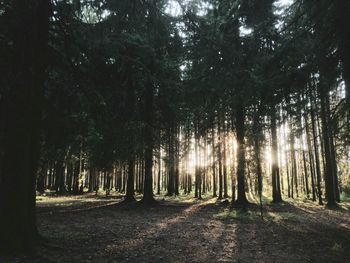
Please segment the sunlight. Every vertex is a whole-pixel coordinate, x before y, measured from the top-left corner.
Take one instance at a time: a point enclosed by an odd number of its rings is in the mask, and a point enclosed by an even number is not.
[[[165,13],[169,14],[170,16],[177,17],[182,15],[183,14],[182,9],[178,1],[173,0],[168,2],[165,7]]]
[[[269,165],[270,167],[272,164],[272,153],[270,145],[269,147],[268,145],[265,149],[265,156],[264,156],[266,161]]]
[[[194,8],[195,13],[199,16],[204,16],[208,14],[208,10],[212,9],[213,5],[207,2],[198,2],[191,0],[170,0],[165,6],[165,13],[171,16],[176,17],[183,15],[183,8]]]
[[[253,29],[245,26],[243,25],[239,27],[240,36],[242,37],[247,36],[253,33]]]
[[[277,7],[281,7],[286,8],[290,6],[294,1],[295,0],[278,0],[276,1],[275,1],[274,5]]]
[[[348,91],[347,30],[349,0],[311,2],[305,0],[239,1],[217,0],[44,0],[22,1],[0,0],[0,262],[89,262],[320,262],[345,262],[350,256],[350,104]]]

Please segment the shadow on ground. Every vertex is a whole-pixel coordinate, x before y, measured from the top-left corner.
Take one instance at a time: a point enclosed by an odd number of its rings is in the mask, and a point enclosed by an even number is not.
[[[217,203],[213,198],[193,203],[186,202],[162,201],[156,206],[145,207],[138,204],[127,205],[119,203],[120,199],[112,197],[105,204],[98,198],[87,207],[80,199],[74,200],[74,213],[69,206],[55,210],[55,201],[46,206],[38,207],[38,219],[39,231],[50,239],[50,246],[41,246],[34,257],[24,258],[7,258],[5,262],[196,262],[350,262],[350,212],[342,210],[328,210],[310,203],[295,205],[289,202],[265,206],[263,220],[259,215],[259,208],[253,205],[247,213],[239,213],[229,207]],[[42,213],[46,209],[52,209],[50,213]]]

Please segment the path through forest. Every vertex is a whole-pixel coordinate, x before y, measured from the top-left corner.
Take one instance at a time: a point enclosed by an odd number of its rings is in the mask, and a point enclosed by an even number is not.
[[[202,201],[170,199],[160,201],[159,205],[152,207],[143,207],[138,204],[130,205],[122,205],[118,196],[107,197],[87,195],[82,197],[46,197],[38,199],[38,222],[40,233],[49,238],[49,245],[40,247],[36,255],[29,258],[0,258],[3,262],[350,262],[350,206],[346,205],[336,210],[327,210],[308,202],[291,203],[287,202],[281,205],[270,205],[264,207],[264,220],[259,217],[258,208],[253,206],[247,214],[240,214],[214,199],[206,199]]]

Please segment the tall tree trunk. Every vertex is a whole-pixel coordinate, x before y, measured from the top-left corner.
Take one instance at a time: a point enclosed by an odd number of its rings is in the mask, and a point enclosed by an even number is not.
[[[303,160],[304,173],[305,183],[305,190],[307,198],[309,198],[309,190],[308,175],[307,168],[306,157],[305,150],[302,150]]]
[[[134,158],[130,157],[129,158],[127,162],[128,169],[126,170],[128,171],[127,176],[127,181],[126,192],[125,201],[135,201],[135,196],[134,181],[134,177],[135,165]]]
[[[313,93],[311,89],[311,84],[309,87],[309,93],[311,108],[310,112],[311,116],[312,132],[314,152],[316,171],[316,175],[317,193],[319,205],[323,204],[322,198],[321,183],[321,174],[320,163],[318,146],[317,135],[316,118],[315,113],[316,109],[314,103]]]
[[[238,207],[245,208],[248,203],[246,196],[245,189],[245,156],[245,110],[242,104],[237,106],[236,121],[237,145],[238,162],[237,169],[237,199],[234,204]]]
[[[225,118],[223,118],[222,121],[222,126],[223,130],[222,131],[223,137],[222,141],[223,147],[223,184],[224,198],[228,198],[228,191],[227,174],[227,166],[226,149],[226,131]]]
[[[213,185],[213,197],[217,197],[217,189],[216,172],[216,160],[215,156],[216,151],[215,142],[215,123],[213,123],[212,130],[212,167]]]
[[[294,148],[295,142],[295,138],[292,124],[291,126],[290,135],[291,154],[292,167],[291,168],[291,180],[292,178],[291,187],[291,193],[292,199],[294,196],[294,186],[295,188],[296,195],[298,198],[298,183],[297,179],[298,175],[297,164],[295,152],[295,146]]]
[[[195,125],[195,135],[194,133],[195,139],[195,146],[194,144],[195,150],[194,154],[195,156],[195,198],[198,198],[199,196],[199,180],[200,175],[199,166],[199,149],[198,151],[199,145],[199,139],[198,128],[198,124],[196,120]]]
[[[127,163],[124,163],[124,161],[121,168],[122,170],[123,183],[121,192],[124,193],[126,193],[127,183],[128,179],[127,176],[128,178],[127,171]]]
[[[39,175],[37,179],[36,188],[37,191],[41,194],[43,194],[45,191],[45,179],[47,172],[47,166],[48,162],[45,160],[39,171]]]
[[[79,167],[78,162],[75,162],[74,166],[73,179],[73,194],[77,195],[79,191]],[[64,191],[64,181],[65,180],[61,179],[62,180],[60,185],[60,193],[62,194]],[[61,176],[61,178],[64,178],[64,172],[63,172]],[[63,170],[64,171],[64,167]]]
[[[201,147],[201,141],[198,133],[198,145],[197,149],[198,149],[197,155],[198,159],[197,163],[198,171],[198,199],[202,199],[202,174],[203,170],[202,165],[202,157],[199,151],[199,150]]]
[[[94,179],[93,179],[95,176],[95,169],[90,167],[89,176],[89,187],[88,192],[91,193],[93,192],[93,187]]]
[[[151,203],[155,202],[153,194],[153,178],[152,174],[153,162],[153,149],[154,145],[153,138],[153,117],[154,119],[153,112],[153,84],[149,82],[146,89],[145,100],[145,129],[144,136],[145,140],[144,161],[145,162],[144,169],[144,177],[143,196],[142,201],[146,203]]]
[[[274,106],[271,110],[271,141],[272,145],[271,150],[272,172],[272,191],[273,203],[277,203],[282,201],[282,196],[281,196],[279,175],[278,154],[277,135],[276,114],[275,108]]]
[[[13,44],[13,50],[10,50],[13,64],[9,65],[9,72],[11,79],[9,94],[5,94],[4,101],[4,108],[7,114],[4,121],[4,152],[0,183],[0,213],[1,217],[0,232],[0,246],[1,250],[9,252],[17,250],[30,250],[35,246],[37,235],[35,207],[35,184],[39,153],[39,143],[44,81],[47,63],[48,37],[50,10],[50,2],[46,0],[34,0],[30,1],[16,0],[11,2],[12,6],[11,10],[7,10],[11,29],[9,38]],[[15,188],[17,194],[12,194]]]
[[[180,148],[179,141],[179,125],[175,125],[175,154],[174,158],[175,162],[175,170],[174,177],[175,175],[174,182],[174,192],[175,196],[178,196],[179,194],[179,181],[180,177],[179,170],[179,161],[180,163],[179,156],[179,146]]]
[[[325,184],[327,200],[327,206],[333,206],[337,203],[335,201],[334,184],[333,167],[331,155],[330,138],[331,134],[329,130],[329,118],[327,110],[327,101],[329,98],[328,89],[326,86],[328,85],[325,78],[322,73],[321,80],[319,86],[319,95],[321,103],[321,109],[322,131],[322,137],[324,146],[325,168]]]
[[[348,110],[348,120],[350,126],[350,48],[349,50],[350,42],[350,37],[349,39],[350,31],[350,27],[348,26],[350,22],[350,15],[349,17],[350,9],[350,2],[347,0],[339,0],[335,2],[335,11],[336,33],[337,38],[340,56],[342,63],[342,74],[345,81],[346,94],[346,98]]]
[[[175,181],[175,158],[174,139],[174,134],[173,123],[171,127],[171,128],[168,129],[168,176],[167,193],[167,196],[171,196],[174,195]]]
[[[286,166],[286,172],[287,182],[288,198],[292,197],[291,196],[290,178],[290,170],[289,159],[289,155],[287,150],[287,148],[285,152]],[[284,129],[283,134],[284,141],[287,142],[287,138],[286,129]],[[285,124],[287,128],[288,127],[287,124]]]
[[[336,156],[336,152],[333,137],[333,133],[330,137],[330,146],[332,162],[333,177],[334,183],[334,190],[336,202],[340,202],[339,182],[338,178],[338,174]]]
[[[204,150],[203,167],[203,176],[202,189],[202,193],[205,194],[207,190],[207,158],[207,147],[208,143],[207,136],[207,132],[204,137]]]
[[[106,186],[105,188],[106,196],[109,196],[110,195],[111,185],[111,173],[108,171],[103,172],[105,173],[106,177]]]
[[[219,174],[218,173],[219,179],[219,192],[218,199],[222,199],[223,197],[223,184],[222,159],[222,136],[221,123],[221,119],[219,114],[218,121],[218,150],[217,148]]]
[[[315,181],[315,175],[314,177],[315,172],[314,165],[314,159],[313,157],[312,148],[310,136],[309,122],[308,119],[308,112],[305,106],[304,120],[305,122],[305,129],[306,137],[308,152],[309,162],[310,170],[312,194],[312,200],[315,201],[316,201]]]
[[[70,194],[72,191],[72,183],[74,171],[74,167],[71,161],[66,161],[67,173],[67,190]],[[70,159],[70,157],[69,157],[66,159]]]
[[[128,146],[126,163],[127,165],[127,175],[124,171],[124,175],[128,178],[126,178],[126,189],[125,202],[131,202],[135,201],[135,148],[134,146],[135,142],[135,138],[133,129],[131,128],[126,137]],[[126,80],[127,84],[127,105],[126,116],[127,120],[126,121],[131,123],[134,119],[135,111],[135,87],[131,75],[128,75]],[[132,69],[131,65],[127,65],[131,73]]]
[[[259,105],[259,109],[255,111],[254,124],[253,122],[254,142],[254,156],[256,164],[256,171],[257,177],[258,191],[261,216],[262,214],[262,172],[260,156],[261,155],[260,151],[261,135],[262,131],[261,130],[260,119],[261,109],[261,105]]]
[[[330,149],[331,160],[333,177],[334,183],[334,193],[336,202],[340,202],[340,194],[339,189],[338,174],[336,156],[336,151],[334,141],[334,133],[333,129],[330,129],[329,139]],[[327,115],[330,116],[331,115],[329,98],[327,98],[326,103],[327,111]]]
[[[158,164],[158,168],[157,185],[157,195],[160,195],[161,187],[161,181],[162,165],[162,160],[161,145],[159,145],[159,153]]]

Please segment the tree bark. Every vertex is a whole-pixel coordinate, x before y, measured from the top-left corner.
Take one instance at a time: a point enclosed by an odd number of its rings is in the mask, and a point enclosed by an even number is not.
[[[316,175],[317,193],[319,205],[323,204],[322,198],[321,183],[321,174],[320,163],[318,146],[317,135],[317,130],[315,116],[316,118],[315,114],[316,108],[315,110],[314,102],[313,93],[311,89],[311,86],[309,86],[309,93],[311,108],[310,115],[311,113],[311,119],[312,129],[314,153],[315,161]]]
[[[261,215],[262,215],[262,172],[260,156],[261,155],[260,150],[261,137],[260,135],[262,131],[261,130],[260,117],[261,111],[261,107],[259,104],[259,109],[255,112],[254,123],[253,122],[254,144],[254,156],[256,164],[257,184],[259,199]]]
[[[327,206],[333,206],[337,203],[335,201],[334,184],[334,180],[331,153],[330,140],[329,121],[329,117],[327,113],[327,102],[328,96],[327,82],[324,76],[321,76],[321,80],[319,86],[319,95],[321,103],[322,137],[323,142],[324,146],[325,168],[325,184],[327,200]]]
[[[222,136],[223,152],[223,186],[224,198],[228,198],[228,191],[227,174],[227,166],[226,149],[226,131],[225,118],[223,118],[222,121],[222,125],[223,131],[222,129],[223,138]]]
[[[246,163],[245,156],[245,111],[244,106],[240,104],[237,108],[236,121],[237,144],[238,161],[237,170],[237,199],[234,204],[237,207],[244,208],[247,206],[248,202],[245,191],[245,161]]]
[[[217,197],[217,190],[216,173],[216,160],[215,155],[216,151],[215,142],[215,127],[214,129],[215,124],[213,122],[212,131],[212,168],[213,186],[213,197]]]
[[[221,119],[222,118],[218,117],[218,149],[217,149],[219,172],[218,176],[219,182],[219,187],[218,191],[219,191],[218,199],[222,199],[223,197],[223,184],[222,159],[222,140]]]
[[[153,164],[153,148],[154,146],[153,133],[153,85],[151,82],[147,84],[145,98],[145,129],[144,136],[145,140],[144,159],[144,174],[143,195],[142,202],[147,203],[151,203],[155,202],[153,191],[153,176],[152,172]]]
[[[5,94],[4,101],[4,108],[7,114],[4,121],[4,148],[3,163],[0,181],[0,200],[2,200],[0,207],[1,222],[0,227],[0,248],[2,252],[7,252],[32,250],[35,245],[37,237],[35,206],[35,184],[39,153],[39,144],[41,120],[41,114],[43,102],[45,74],[47,63],[48,37],[50,11],[50,2],[46,0],[14,0],[12,4],[12,9],[7,11],[9,16],[11,29],[9,39],[13,40],[12,60],[13,64],[9,66],[9,72],[12,76],[12,80],[9,84],[9,94]]]
[[[271,149],[272,173],[272,191],[273,203],[277,203],[282,201],[282,196],[281,196],[279,175],[278,154],[277,135],[276,114],[275,107],[273,107],[271,111],[271,141],[272,145]]]

